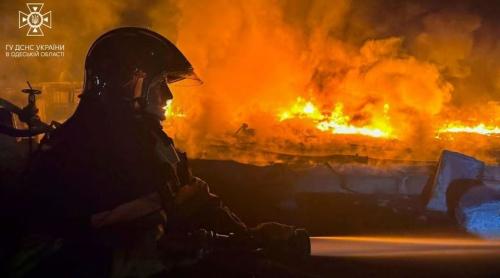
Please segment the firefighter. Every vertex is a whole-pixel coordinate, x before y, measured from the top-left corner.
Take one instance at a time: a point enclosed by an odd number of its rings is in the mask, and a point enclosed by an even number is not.
[[[163,256],[158,246],[171,247],[172,238],[182,240],[176,237],[197,229],[242,235],[274,232],[272,236],[290,237],[294,230],[289,226],[274,224],[261,225],[259,229],[250,229],[211,193],[207,184],[190,173],[185,154],[175,148],[172,140],[162,129],[161,121],[165,119],[164,104],[173,97],[168,84],[185,81],[201,83],[189,61],[172,43],[157,33],[144,28],[127,27],[109,31],[97,39],[90,48],[86,57],[83,94],[75,113],[47,139],[27,171],[22,192],[16,214],[22,216],[22,225],[33,237],[20,243],[26,245],[42,239],[42,259],[34,263],[25,263],[20,255],[13,265],[28,265],[38,273],[47,273],[53,277],[54,272],[66,277],[100,276],[104,273],[120,276],[145,276],[163,272],[170,267],[165,261],[160,262],[156,259]],[[13,271],[29,271],[21,268]]]

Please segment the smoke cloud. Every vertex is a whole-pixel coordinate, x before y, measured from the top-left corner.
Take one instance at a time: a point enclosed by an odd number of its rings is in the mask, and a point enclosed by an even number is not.
[[[340,102],[352,125],[391,125],[393,136],[413,149],[411,154],[428,152],[432,159],[437,153],[428,151],[428,146],[434,144],[435,129],[449,120],[454,121],[500,125],[500,43],[500,23],[497,17],[500,8],[474,1],[408,1],[380,0],[376,1],[346,0],[333,1],[275,0],[232,1],[226,0],[198,1],[193,0],[147,1],[84,1],[75,2],[45,1],[44,9],[53,11],[53,27],[44,38],[27,38],[17,27],[17,10],[25,10],[25,3],[21,1],[0,4],[2,43],[42,43],[47,41],[65,44],[65,58],[14,59],[1,56],[0,83],[2,87],[21,87],[24,80],[43,81],[80,81],[83,77],[83,61],[88,47],[101,33],[119,26],[139,26],[153,29],[175,42],[191,61],[205,85],[197,87],[172,86],[175,97],[173,109],[184,116],[171,119],[166,128],[192,155],[203,156],[207,146],[218,140],[234,143],[232,136],[244,122],[252,129],[249,142],[264,147],[273,146],[277,149],[302,143],[301,150],[310,150],[311,146],[323,146],[321,152],[338,142],[316,130],[313,124],[303,120],[280,122],[278,114],[293,105],[299,97],[312,101],[322,113],[329,114]],[[475,148],[461,149],[460,143],[451,146],[466,152]],[[340,141],[350,144],[350,138]],[[484,148],[476,153],[484,155]]]

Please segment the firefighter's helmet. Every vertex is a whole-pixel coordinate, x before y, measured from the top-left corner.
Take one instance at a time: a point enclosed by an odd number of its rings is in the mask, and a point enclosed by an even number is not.
[[[194,72],[192,65],[175,45],[161,35],[148,29],[133,27],[125,27],[112,30],[99,37],[90,48],[86,57],[84,89],[82,94],[83,98],[97,99],[106,103],[131,100],[139,98],[143,102],[147,103],[151,95],[152,88],[162,82],[171,99],[171,94],[166,85],[178,81],[188,79],[197,83],[201,82]],[[139,95],[129,95],[125,89],[139,73],[142,78],[142,82]]]

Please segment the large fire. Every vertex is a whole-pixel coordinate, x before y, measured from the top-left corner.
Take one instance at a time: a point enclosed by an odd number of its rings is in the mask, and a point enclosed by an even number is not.
[[[343,113],[343,103],[336,103],[334,109],[330,113],[320,111],[314,103],[299,97],[296,102],[291,108],[287,109],[279,114],[279,120],[284,121],[293,118],[303,118],[315,121],[317,129],[335,134],[356,134],[380,138],[391,138],[395,136],[392,134],[393,128],[390,122],[390,117],[388,114],[390,107],[389,103],[384,104],[384,112],[383,117],[376,119],[372,119],[370,124],[362,126],[356,126],[351,123],[351,117]],[[436,131],[436,136],[438,139],[440,134],[453,133],[471,133],[489,136],[500,135],[500,126],[488,125],[481,123],[474,125],[466,125],[460,122],[453,122],[441,126]]]
[[[281,122],[285,122],[292,119],[304,119],[313,122],[318,130],[335,134],[344,134],[361,135],[379,138],[395,138],[393,132],[394,128],[391,124],[389,115],[390,105],[384,104],[384,112],[383,117],[371,120],[370,124],[358,126],[351,123],[351,117],[343,112],[343,104],[340,102],[335,104],[332,111],[325,111],[320,109],[316,104],[301,97],[298,97],[295,103],[290,107],[281,109],[282,111],[277,114],[277,119]],[[500,135],[500,126],[488,125],[481,123],[474,125],[466,125],[458,121],[441,125],[435,132],[437,139],[441,134],[454,133],[469,133],[490,136]],[[174,106],[172,100],[169,100],[165,108],[165,116],[170,119],[182,117],[186,117],[186,114],[180,109]]]
[[[173,41],[190,61],[205,84],[198,87],[172,87],[174,101],[166,107],[166,131],[193,157],[220,157],[241,160],[240,150],[253,154],[259,152],[310,155],[346,154],[396,159],[435,160],[443,148],[464,152],[487,161],[500,161],[500,52],[498,31],[500,24],[487,4],[477,1],[466,1],[471,8],[444,1],[283,0],[275,1],[264,0],[242,1],[214,0],[209,1],[191,0],[149,1],[147,5],[139,1],[100,1],[82,0],[69,4],[64,1],[52,3],[52,10],[76,10],[65,20],[62,12],[59,27],[50,31],[51,41],[65,43],[67,52],[63,59],[13,59],[0,56],[3,73],[0,77],[1,86],[16,88],[28,78],[31,82],[81,80],[85,56],[89,46],[104,31],[120,26],[140,26],[153,29]],[[4,28],[2,36],[6,44],[20,41],[18,29]],[[11,11],[2,12],[6,27],[13,21]],[[85,27],[78,40],[71,40],[67,35]],[[99,15],[89,18],[85,11],[91,6]]]
[[[490,161],[495,161],[495,152],[500,146],[499,141],[500,127],[495,125],[481,123],[468,125],[458,121],[451,122],[437,117],[432,134],[427,135],[439,141],[430,141],[423,135],[418,140],[431,143],[418,153],[403,154],[416,146],[405,143],[405,138],[399,137],[404,127],[397,126],[398,122],[391,119],[391,106],[387,103],[383,104],[382,113],[369,119],[364,119],[361,125],[356,120],[356,115],[350,115],[346,113],[342,102],[334,103],[331,108],[298,96],[293,104],[275,109],[273,114],[262,112],[263,120],[272,123],[268,128],[276,134],[267,140],[262,140],[267,134],[263,131],[263,136],[259,136],[259,130],[248,133],[252,142],[258,144],[257,149],[281,152],[328,154],[358,154],[381,158],[422,159],[429,159],[443,148],[460,149],[470,152],[476,150],[476,154]],[[181,125],[190,125],[186,121],[189,117],[180,106],[175,106],[175,102],[170,102],[166,113],[167,119],[167,129],[175,134],[182,129]],[[219,154],[209,152],[210,146],[202,145],[204,149],[201,155],[207,157],[229,158],[254,163],[261,163],[274,157],[269,157],[256,161],[256,153],[239,153],[235,151],[239,148],[236,144],[229,153]],[[211,138],[229,145],[240,142],[231,140],[238,132],[249,127],[245,122],[235,133],[229,131],[218,136]],[[365,147],[352,149],[352,144],[359,145],[365,145]],[[306,148],[300,147],[304,144],[310,145]],[[181,143],[184,138],[178,137]]]
[[[489,161],[496,161],[500,144],[497,136],[500,125],[500,101],[493,92],[481,102],[471,95],[480,95],[484,89],[471,80],[475,73],[472,62],[464,63],[465,57],[473,50],[474,32],[482,25],[477,16],[448,12],[433,12],[414,19],[420,23],[411,33],[385,32],[379,34],[368,32],[376,28],[377,21],[364,25],[349,18],[358,3],[347,1],[315,1],[305,6],[295,2],[283,6],[278,2],[260,1],[229,7],[223,0],[208,2],[181,1],[182,16],[178,38],[178,44],[192,61],[205,84],[198,88],[174,88],[174,107],[186,117],[181,119],[177,117],[167,124],[167,131],[175,136],[180,145],[196,156],[211,157],[209,149],[213,146],[225,145],[226,158],[239,159],[237,150],[324,155],[337,154],[366,155],[372,157],[426,160],[436,159],[442,149],[447,148],[468,153]],[[360,38],[349,37],[349,28],[356,28]],[[199,21],[198,10],[203,10],[207,20]],[[491,90],[500,90],[490,85]]]

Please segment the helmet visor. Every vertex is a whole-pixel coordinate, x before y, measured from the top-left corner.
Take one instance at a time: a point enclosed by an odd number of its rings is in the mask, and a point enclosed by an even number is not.
[[[153,78],[149,84],[149,88],[154,87],[161,83],[170,84],[174,83],[178,86],[197,86],[203,84],[203,82],[196,74],[193,70],[194,69],[190,69],[186,71],[171,71],[169,72],[165,71],[159,74]]]
[[[169,72],[163,72],[162,75],[164,79],[167,84],[171,84],[176,83],[176,86],[197,86],[203,84],[203,82],[194,71],[193,69],[189,69],[191,70],[181,72],[177,71]]]

